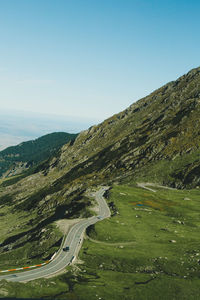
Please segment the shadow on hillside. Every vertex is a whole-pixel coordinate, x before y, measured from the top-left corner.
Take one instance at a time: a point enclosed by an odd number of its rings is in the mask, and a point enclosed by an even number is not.
[[[10,298],[4,297],[0,297],[0,300],[3,300],[1,299],[6,300],[46,300],[44,299],[52,300],[56,300],[56,298],[12,298],[8,297]]]

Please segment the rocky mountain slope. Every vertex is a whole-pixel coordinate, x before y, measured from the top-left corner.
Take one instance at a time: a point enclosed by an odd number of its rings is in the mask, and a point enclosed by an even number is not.
[[[24,171],[48,158],[67,142],[76,138],[77,134],[71,134],[63,132],[56,132],[54,133],[48,134],[37,139],[25,142],[22,143],[16,146],[11,146],[0,152],[0,176],[3,175],[6,177],[22,173]]]
[[[177,80],[169,83],[132,105],[124,111],[108,119],[101,124],[90,128],[90,129],[81,133],[73,144],[70,143],[64,146],[59,156],[51,161],[45,168],[45,172],[53,172],[53,170],[63,170],[64,175],[63,180],[70,180],[72,173],[75,178],[87,175],[96,179],[107,181],[135,178],[142,178],[177,187],[194,187],[200,184],[198,174],[200,169],[199,156],[200,134],[200,67],[191,71]]]
[[[149,181],[182,188],[188,188],[200,185],[199,173],[200,169],[200,148],[200,123],[199,119],[200,111],[200,67],[174,81],[169,83],[132,105],[128,109],[81,133],[76,139],[63,146],[54,157],[39,165],[31,175],[27,176],[13,184],[13,180],[8,180],[1,183],[0,190],[0,204],[4,214],[11,211],[15,213],[17,220],[19,215],[22,220],[16,230],[15,226],[1,234],[0,255],[0,265],[4,258],[3,252],[7,249],[14,255],[23,249],[27,260],[31,259],[36,256],[46,258],[54,250],[53,245],[44,242],[48,240],[45,235],[50,225],[56,220],[64,218],[71,218],[90,215],[92,213],[86,209],[92,204],[87,192],[88,189],[99,184],[109,184],[121,182]],[[43,247],[38,247],[42,240]]]

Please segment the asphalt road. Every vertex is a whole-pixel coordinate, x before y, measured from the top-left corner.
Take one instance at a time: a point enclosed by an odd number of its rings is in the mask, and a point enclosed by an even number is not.
[[[103,219],[110,217],[110,210],[103,196],[104,192],[109,188],[107,187],[101,187],[94,195],[94,196],[99,205],[99,211],[98,216],[94,216],[90,218],[81,221],[75,224],[70,230],[63,244],[62,243],[62,248],[68,246],[70,247],[69,251],[65,252],[61,249],[52,261],[46,265],[29,271],[14,273],[9,273],[8,275],[0,276],[0,280],[5,279],[9,281],[21,282],[26,281],[34,280],[40,278],[44,278],[57,273],[61,271],[74,260],[80,250],[84,232],[87,227]]]

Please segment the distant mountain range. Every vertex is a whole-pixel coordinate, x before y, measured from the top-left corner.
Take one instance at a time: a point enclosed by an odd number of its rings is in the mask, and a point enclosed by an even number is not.
[[[47,115],[34,113],[15,111],[0,111],[0,151],[7,147],[16,145],[22,142],[37,138],[46,134],[54,132],[65,132],[76,133],[88,128],[90,126],[94,124],[96,120],[91,119],[87,119],[75,117],[68,117],[52,115]]]
[[[48,134],[37,139],[25,142],[22,143],[16,146],[11,146],[0,152],[0,176],[4,175],[6,177],[19,174],[38,164],[47,159],[57,151],[62,146],[68,142],[76,138],[77,134],[72,134],[61,132],[56,132],[54,133]]]

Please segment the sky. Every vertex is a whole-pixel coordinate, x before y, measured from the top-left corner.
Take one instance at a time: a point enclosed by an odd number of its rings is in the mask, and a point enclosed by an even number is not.
[[[173,80],[187,72],[192,68],[199,66],[200,41],[199,37],[200,23],[199,13],[200,9],[200,1],[190,0],[145,0],[12,0],[0,0],[0,111],[11,110],[59,115],[100,121],[126,108],[132,103],[168,82]]]

